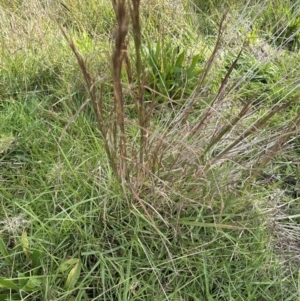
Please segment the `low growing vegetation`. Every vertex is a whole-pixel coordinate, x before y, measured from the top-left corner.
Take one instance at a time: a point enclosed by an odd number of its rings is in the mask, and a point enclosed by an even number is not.
[[[299,77],[300,2],[289,0],[240,1],[186,1],[180,0],[148,1],[130,0],[70,1],[3,0],[0,5],[1,28],[0,110],[0,300],[194,300],[294,301],[300,299],[299,248],[300,169],[299,160],[300,90]]]

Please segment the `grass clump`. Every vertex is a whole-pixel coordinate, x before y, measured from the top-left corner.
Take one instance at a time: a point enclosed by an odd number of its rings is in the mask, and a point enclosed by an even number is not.
[[[216,12],[205,20],[215,24],[209,36],[197,30],[197,16],[186,2],[160,1],[120,1],[91,2],[86,6],[68,1],[58,5],[32,2],[15,2],[11,12],[5,1],[0,10],[4,17],[2,51],[4,71],[0,74],[3,84],[1,108],[4,117],[0,123],[1,204],[0,217],[0,300],[280,300],[297,300],[299,296],[299,263],[296,256],[298,237],[297,219],[298,197],[289,192],[287,177],[297,171],[299,69],[295,64],[299,54],[293,49],[293,55],[273,44],[260,33],[254,39],[250,27],[240,19],[236,22],[230,17],[241,13],[254,26],[265,12],[264,7],[254,16],[255,5],[241,8],[238,2],[227,2],[230,10],[226,15],[215,5],[210,6]],[[24,24],[30,29],[38,25],[41,31],[31,30],[19,40]],[[8,31],[11,15],[19,29],[12,34]],[[182,28],[171,26],[177,8],[182,12],[176,15]],[[297,190],[298,175],[292,175],[293,185]],[[261,56],[260,48],[263,42],[269,47]]]

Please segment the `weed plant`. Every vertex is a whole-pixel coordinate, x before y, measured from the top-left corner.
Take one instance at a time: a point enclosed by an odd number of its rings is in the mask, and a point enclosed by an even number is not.
[[[147,2],[118,0],[83,3],[45,1],[3,1],[0,7],[2,37],[1,41],[0,202],[0,300],[256,300],[299,300],[298,220],[299,198],[289,190],[297,190],[298,173],[299,81],[297,29],[287,30],[294,19],[297,4],[287,3],[275,12],[277,18],[284,11],[288,20],[274,25],[269,18],[271,2],[242,4],[237,1],[227,1],[227,11],[220,10],[212,0],[201,10],[201,0],[192,5],[183,1],[151,1]],[[210,27],[207,33],[196,26],[206,22]],[[285,32],[276,36],[279,29]]]

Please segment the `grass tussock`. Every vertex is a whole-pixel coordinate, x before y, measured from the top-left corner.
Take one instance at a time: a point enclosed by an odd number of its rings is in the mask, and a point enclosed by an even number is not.
[[[271,1],[241,5],[241,1],[227,1],[221,9],[215,2],[156,1],[120,0],[81,3],[61,2],[14,1],[1,3],[1,77],[0,166],[0,300],[283,300],[299,299],[298,220],[298,167],[299,87],[297,5],[288,1],[272,13],[270,9]],[[273,13],[280,22],[269,21]]]

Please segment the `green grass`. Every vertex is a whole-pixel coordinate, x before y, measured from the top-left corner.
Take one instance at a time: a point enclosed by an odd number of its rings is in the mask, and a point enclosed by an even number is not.
[[[84,5],[65,0],[64,6],[30,1],[4,1],[0,6],[1,22],[0,117],[0,300],[199,300],[292,301],[300,299],[299,248],[299,199],[294,191],[298,186],[287,181],[288,176],[295,182],[299,181],[298,101],[299,85],[299,54],[297,40],[284,46],[283,39],[292,34],[286,23],[294,24],[298,1],[292,9],[289,0],[272,13],[269,6],[275,1],[268,1],[258,16],[254,14],[258,9],[254,2],[244,10],[239,1],[226,1],[230,16],[226,18],[222,41],[218,45],[218,25],[222,17],[222,10],[212,1],[179,2],[176,7],[173,1],[152,1],[141,3],[142,37],[141,78],[136,63],[134,40],[129,41],[128,56],[133,70],[122,69],[120,81],[123,93],[127,158],[123,158],[122,129],[114,136],[111,130],[116,99],[113,90],[117,82],[112,57],[115,47],[111,37],[116,22],[111,2],[105,0]],[[84,57],[83,65],[78,66],[74,55],[58,26],[58,21]],[[93,94],[89,94],[94,86],[98,98],[102,88],[103,124],[93,109]],[[144,111],[134,103],[140,90],[144,92]],[[91,87],[80,73],[85,67],[94,81]],[[242,12],[253,26],[249,29],[246,23],[235,19]],[[288,29],[280,37],[275,34],[280,27]],[[276,115],[274,110],[288,102]],[[244,43],[244,50],[236,62],[237,56]],[[129,33],[131,37],[136,25],[132,25]],[[145,112],[149,113],[149,120],[143,120]],[[272,23],[274,18],[283,23]]]

